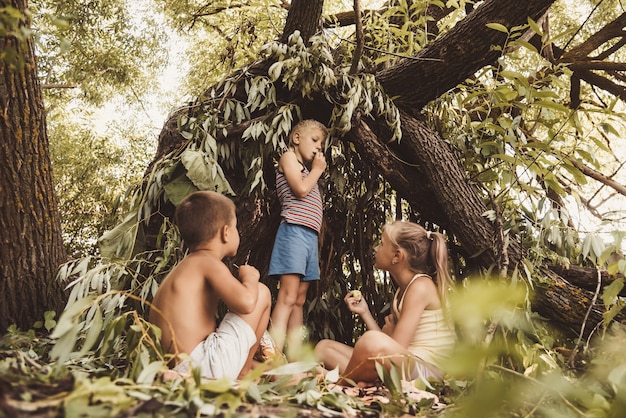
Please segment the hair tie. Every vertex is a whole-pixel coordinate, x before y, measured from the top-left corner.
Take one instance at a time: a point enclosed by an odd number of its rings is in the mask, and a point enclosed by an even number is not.
[[[433,238],[431,236],[431,232],[429,229],[426,233],[427,238],[428,240],[432,240]]]

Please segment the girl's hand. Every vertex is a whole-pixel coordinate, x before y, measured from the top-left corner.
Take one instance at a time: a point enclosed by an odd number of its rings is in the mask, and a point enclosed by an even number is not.
[[[391,314],[385,316],[385,323],[382,328],[382,331],[386,334],[391,336],[392,335],[396,325],[396,320],[395,315]]]
[[[361,292],[357,290],[348,293],[344,298],[345,303],[350,311],[357,314],[362,315],[369,309],[367,304],[363,298]]]

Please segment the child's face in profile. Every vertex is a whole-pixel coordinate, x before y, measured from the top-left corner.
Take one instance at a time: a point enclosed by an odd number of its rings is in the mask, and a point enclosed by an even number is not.
[[[395,247],[390,240],[386,232],[383,232],[379,243],[375,248],[375,267],[377,268],[386,270],[391,264],[396,251]]]
[[[228,225],[228,243],[227,241],[228,248],[228,252],[227,256],[235,256],[237,252],[240,242],[240,237],[239,232],[237,226],[237,218],[234,212],[231,217],[231,220]]]
[[[294,134],[293,140],[295,147],[295,151],[304,162],[311,162],[318,152],[323,152],[324,142],[325,137],[324,133],[321,129],[314,127],[305,127]]]

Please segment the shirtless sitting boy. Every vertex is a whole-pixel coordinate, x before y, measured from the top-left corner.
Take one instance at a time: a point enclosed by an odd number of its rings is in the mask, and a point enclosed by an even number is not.
[[[175,220],[183,240],[190,252],[173,269],[161,284],[153,300],[148,320],[162,329],[162,345],[172,354],[187,353],[188,357],[184,357],[173,369],[183,375],[189,375],[192,368],[199,368],[203,378],[219,378],[226,377],[234,380],[245,375],[252,368],[252,357],[268,324],[271,307],[271,297],[269,289],[259,281],[260,273],[254,266],[242,265],[238,272],[239,279],[235,278],[222,260],[235,255],[240,242],[234,203],[227,197],[211,191],[200,191],[187,196],[176,209]],[[216,317],[219,299],[227,305],[228,311],[218,326]]]

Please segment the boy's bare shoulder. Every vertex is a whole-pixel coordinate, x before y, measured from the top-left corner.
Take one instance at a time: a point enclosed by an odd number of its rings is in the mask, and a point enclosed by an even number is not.
[[[222,269],[228,269],[224,263],[218,258],[198,253],[190,253],[183,258],[170,273],[167,277],[175,278],[179,281],[178,277],[187,278],[196,278],[209,279],[216,273],[223,271]]]
[[[297,160],[297,157],[294,151],[292,150],[287,150],[281,155],[280,160],[280,162],[290,161],[295,160]]]
[[[210,266],[211,270],[217,268],[222,268],[227,269],[226,264],[222,260],[222,259],[213,254],[209,253],[199,252],[195,252],[190,254],[186,257],[190,265],[196,265],[202,267]]]

